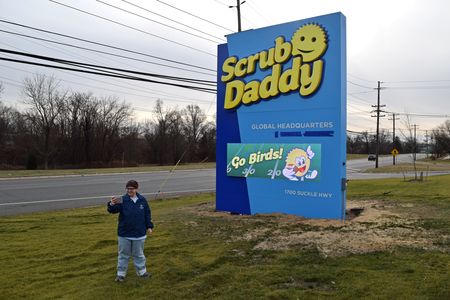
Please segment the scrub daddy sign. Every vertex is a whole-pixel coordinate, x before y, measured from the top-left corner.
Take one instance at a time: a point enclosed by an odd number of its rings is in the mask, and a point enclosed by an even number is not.
[[[307,24],[299,28],[292,37],[291,41],[285,41],[283,36],[277,37],[274,42],[275,46],[271,48],[238,60],[237,56],[232,56],[226,59],[222,67],[223,74],[220,80],[226,84],[226,88],[224,106],[225,109],[231,109],[236,107],[242,103],[247,104],[256,103],[262,99],[267,99],[275,97],[281,93],[287,93],[293,91],[298,91],[301,96],[308,96],[316,92],[322,79],[324,62],[320,58],[325,52],[327,48],[327,37],[325,31],[320,25],[314,24]],[[246,75],[253,74],[257,68],[263,70],[271,68],[271,72],[269,76],[264,77],[262,81],[252,80],[246,83],[240,79],[234,79],[237,77],[245,77]],[[282,65],[292,58],[292,67],[282,71]]]
[[[246,214],[280,212],[297,214],[306,217],[329,218],[345,218],[345,158],[346,124],[345,106],[346,84],[345,17],[339,13],[327,15],[234,34],[227,36],[227,44],[219,45],[218,50],[217,146],[216,209]],[[300,124],[295,127],[288,124]]]

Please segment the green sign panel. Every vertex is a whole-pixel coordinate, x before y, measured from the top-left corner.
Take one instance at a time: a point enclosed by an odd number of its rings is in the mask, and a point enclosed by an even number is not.
[[[227,143],[227,176],[239,177],[243,177],[247,178],[252,177],[287,180],[296,181],[319,181],[321,172],[321,144],[255,144]]]

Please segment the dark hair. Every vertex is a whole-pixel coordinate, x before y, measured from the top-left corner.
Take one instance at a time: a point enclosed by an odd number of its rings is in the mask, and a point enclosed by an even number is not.
[[[138,187],[138,182],[134,180],[129,180],[126,184],[126,188],[131,187],[133,187],[137,189]]]

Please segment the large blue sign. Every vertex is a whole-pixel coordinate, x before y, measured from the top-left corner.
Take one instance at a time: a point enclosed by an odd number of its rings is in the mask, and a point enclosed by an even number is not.
[[[282,212],[313,218],[324,218],[343,219],[345,215],[346,147],[346,57],[345,16],[340,13],[327,15],[229,35],[226,43],[218,46],[217,140],[216,209],[245,214]]]

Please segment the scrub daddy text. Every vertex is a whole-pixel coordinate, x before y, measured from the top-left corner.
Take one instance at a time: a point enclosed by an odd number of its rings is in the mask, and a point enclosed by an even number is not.
[[[291,41],[286,41],[284,37],[280,36],[276,38],[274,47],[240,59],[235,56],[228,57],[223,63],[221,81],[226,83],[224,106],[225,110],[236,108],[242,103],[248,105],[257,103],[262,99],[268,99],[277,96],[281,93],[286,93],[298,90],[299,94],[304,97],[309,96],[316,92],[320,86],[323,76],[324,62],[320,59],[327,50],[327,34],[321,26],[316,24],[306,24],[299,28],[293,35]],[[271,68],[271,73],[262,79],[262,81],[256,80],[245,82],[242,78],[255,72],[258,66],[261,71]],[[283,70],[282,66],[292,58],[292,63],[291,67]]]

